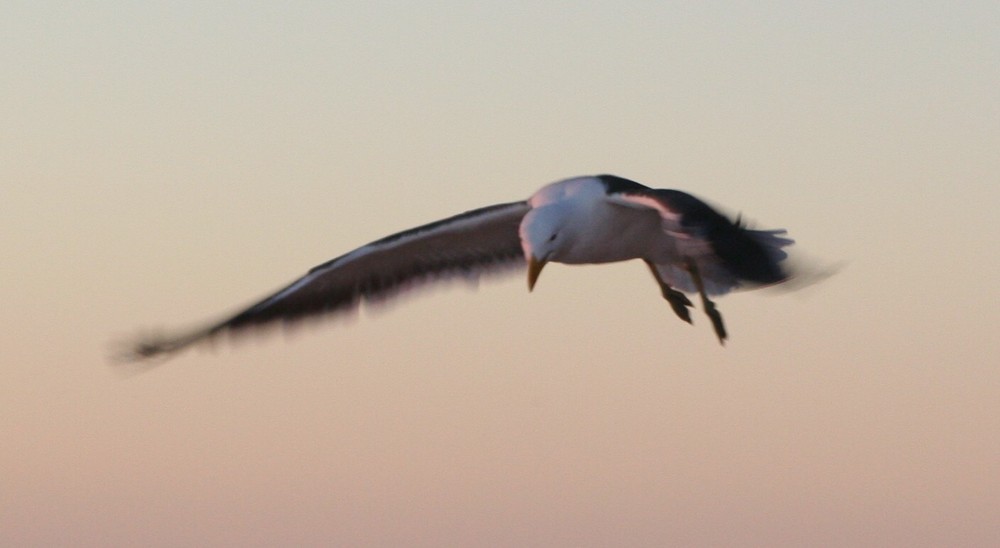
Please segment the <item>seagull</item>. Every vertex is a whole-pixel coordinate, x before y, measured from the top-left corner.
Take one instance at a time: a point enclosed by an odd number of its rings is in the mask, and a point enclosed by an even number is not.
[[[272,324],[294,324],[308,318],[349,313],[365,302],[381,302],[427,282],[459,277],[475,280],[484,275],[527,271],[528,291],[532,291],[547,263],[596,264],[640,259],[646,264],[673,312],[682,320],[692,324],[690,294],[697,294],[721,345],[728,336],[720,313],[710,297],[740,289],[779,284],[791,276],[781,264],[787,255],[783,248],[793,243],[784,229],[756,230],[748,228],[738,217],[733,221],[693,195],[677,190],[652,188],[615,175],[598,175],[571,178],[548,184],[526,200],[483,207],[381,238],[315,267],[294,282],[225,319],[180,334],[145,336],[131,343],[122,357],[129,362],[170,355],[195,344],[225,334],[235,334]]]

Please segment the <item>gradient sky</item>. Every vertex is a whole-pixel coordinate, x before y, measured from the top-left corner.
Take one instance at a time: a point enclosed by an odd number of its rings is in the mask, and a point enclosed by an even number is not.
[[[995,2],[295,2],[13,2],[5,2],[0,27],[0,252],[0,545],[19,545],[722,546],[988,546],[1000,538],[1000,355],[997,281],[1000,270],[1000,6]],[[732,339],[722,349],[700,312],[691,328],[675,319],[641,262],[593,267],[550,266],[530,296],[521,277],[428,291],[356,317],[187,352],[146,374],[122,380],[107,363],[113,341],[146,329],[185,327],[230,312],[338,254],[392,232],[487,204],[520,199],[554,179],[606,172],[692,192],[767,227],[787,227],[808,264],[845,264],[836,276],[799,292],[748,292],[719,299]]]

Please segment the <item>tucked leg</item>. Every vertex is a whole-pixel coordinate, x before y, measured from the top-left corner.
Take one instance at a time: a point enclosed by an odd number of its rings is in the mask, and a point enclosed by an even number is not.
[[[693,323],[688,308],[693,306],[688,297],[681,292],[674,289],[661,279],[660,275],[654,263],[647,260],[646,263],[660,287],[663,296],[668,302],[672,309],[679,318],[688,323]]]
[[[705,290],[704,283],[696,264],[692,261],[688,262],[687,268],[699,292],[705,312],[711,320],[716,334],[719,340],[720,344],[724,344],[727,335],[721,315],[716,308],[715,304],[708,298]]]

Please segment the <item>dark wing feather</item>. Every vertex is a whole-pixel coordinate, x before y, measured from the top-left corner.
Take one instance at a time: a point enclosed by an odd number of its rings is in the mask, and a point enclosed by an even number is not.
[[[780,248],[761,240],[761,236],[783,234],[784,230],[760,231],[749,229],[741,223],[739,216],[734,222],[699,199],[679,190],[659,189],[650,191],[670,209],[681,212],[680,223],[683,230],[707,240],[723,266],[739,280],[759,284],[770,284],[784,281],[787,275],[778,263],[787,256]],[[778,245],[790,245],[792,241],[780,237]]]
[[[459,277],[477,278],[482,274],[509,271],[525,265],[517,229],[529,206],[523,201],[484,207],[388,236],[313,268],[303,277],[225,320],[178,336],[152,337],[138,341],[122,357],[132,361],[175,352],[202,340],[224,333],[236,333],[252,327],[277,323],[292,324],[307,318],[353,310],[363,301],[382,301],[423,282]]]
[[[626,188],[610,197],[612,202],[633,207],[648,207],[660,212],[663,231],[672,237],[678,256],[675,264],[657,264],[660,273],[672,286],[691,293],[695,288],[684,263],[693,260],[700,270],[709,294],[721,294],[746,285],[755,286],[779,283],[788,279],[789,274],[780,264],[788,256],[782,248],[792,244],[793,240],[784,237],[786,230],[757,230],[748,228],[738,219],[733,221],[696,197],[681,191],[666,189]]]

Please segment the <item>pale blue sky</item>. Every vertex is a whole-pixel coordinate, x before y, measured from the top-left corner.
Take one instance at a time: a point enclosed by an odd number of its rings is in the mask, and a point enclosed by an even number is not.
[[[999,537],[1000,384],[996,279],[1000,271],[995,209],[1000,198],[1000,9],[996,3],[617,2],[255,3],[7,2],[0,26],[0,189],[0,283],[4,304],[0,311],[0,545],[157,545],[337,544],[348,545],[987,545]],[[524,198],[551,180],[602,171],[691,192],[769,227],[787,227],[808,260],[848,265],[835,278],[794,294],[745,293],[719,299],[733,338],[721,349],[700,315],[693,328],[675,320],[642,264],[548,268],[533,294],[521,278],[424,292],[375,313],[185,354],[146,375],[122,381],[106,366],[109,342],[142,329],[180,327],[218,317],[293,279],[308,268],[377,237],[482,205]]]

